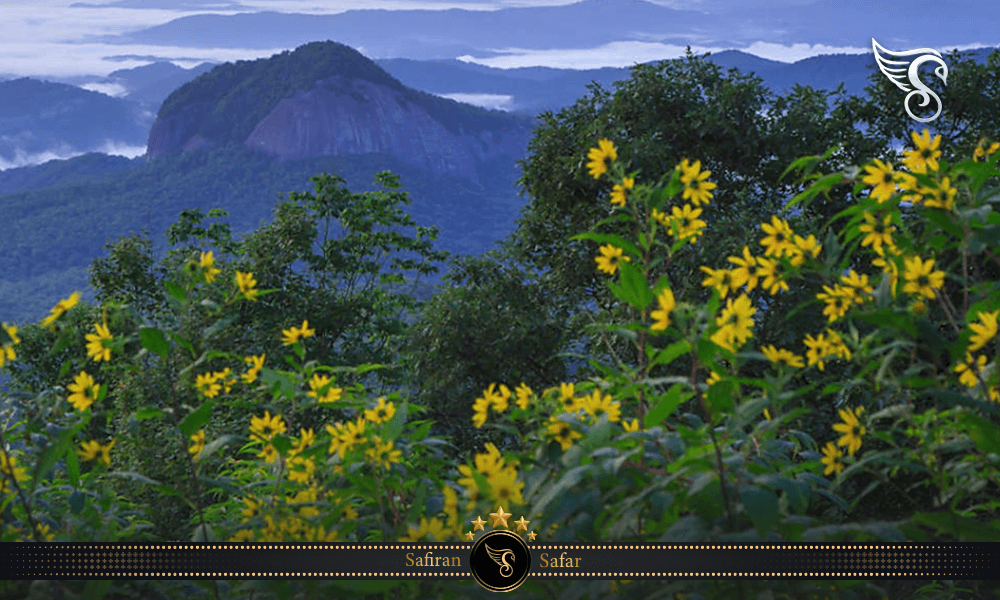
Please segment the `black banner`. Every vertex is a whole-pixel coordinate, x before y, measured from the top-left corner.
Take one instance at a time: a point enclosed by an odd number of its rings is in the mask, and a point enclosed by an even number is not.
[[[342,579],[475,579],[504,577],[540,579],[781,578],[850,578],[992,579],[999,570],[1000,543],[905,544],[783,544],[703,545],[698,544],[586,545],[511,542],[500,537],[487,543],[377,544],[328,543],[310,544],[171,543],[159,544],[3,543],[3,579],[114,579],[118,578],[209,579],[333,578]]]

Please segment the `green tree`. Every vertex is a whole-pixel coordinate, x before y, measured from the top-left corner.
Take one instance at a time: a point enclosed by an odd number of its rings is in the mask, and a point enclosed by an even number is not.
[[[168,242],[174,246],[159,263],[154,263],[151,240],[145,234],[123,237],[106,247],[107,255],[94,260],[89,273],[100,304],[72,313],[79,328],[60,328],[54,332],[33,324],[24,328],[17,366],[11,373],[12,389],[37,390],[66,383],[66,378],[87,366],[86,357],[67,353],[70,344],[83,345],[84,339],[64,339],[69,331],[84,331],[110,312],[112,331],[120,331],[119,323],[156,323],[173,317],[183,286],[167,278],[168,272],[194,274],[204,253],[213,252],[218,281],[227,283],[204,290],[205,297],[198,306],[188,306],[180,321],[169,324],[190,343],[190,357],[203,357],[199,373],[222,368],[222,354],[281,356],[281,331],[307,322],[316,335],[310,339],[310,357],[328,365],[383,364],[386,368],[367,378],[341,382],[398,389],[403,379],[399,347],[420,303],[409,293],[419,279],[435,272],[447,253],[433,249],[437,228],[418,227],[402,208],[411,201],[394,174],[385,172],[375,175],[383,190],[352,194],[339,176],[324,174],[311,178],[316,192],[293,192],[274,209],[274,219],[237,240],[232,238],[224,211],[185,210],[167,232]],[[116,390],[114,397],[121,420],[108,426],[121,440],[117,446],[123,470],[135,471],[155,480],[184,481],[185,456],[173,452],[173,425],[161,420],[136,420],[131,416],[141,407],[166,406],[179,375],[147,353],[127,367],[102,375],[102,381]],[[168,537],[186,529],[191,509],[178,500],[158,498],[154,490],[125,482],[130,494],[145,501],[158,535]],[[244,427],[248,413],[257,408],[234,392],[234,400],[221,409],[220,427]],[[262,292],[254,302],[226,302],[236,291],[236,272],[251,272]],[[198,402],[193,398],[173,398],[181,404]]]
[[[494,251],[480,257],[464,256],[454,260],[452,268],[444,279],[449,283],[426,304],[410,330],[404,346],[412,396],[416,402],[431,407],[430,418],[434,419],[440,432],[451,438],[460,451],[481,450],[485,442],[491,441],[499,445],[510,431],[484,431],[471,426],[473,400],[492,384],[507,382],[513,387],[522,382],[536,386],[560,380],[566,376],[566,361],[558,352],[565,343],[567,311],[553,304],[543,288],[528,279],[524,270],[513,264],[503,262],[501,252]]]
[[[609,185],[590,176],[585,167],[587,151],[601,138],[609,138],[617,147],[626,172],[638,171],[647,181],[669,176],[682,159],[699,160],[719,187],[701,217],[709,224],[706,235],[697,242],[695,250],[670,266],[669,275],[675,290],[691,297],[707,297],[698,265],[711,264],[722,268],[725,255],[738,255],[745,244],[754,252],[759,251],[757,223],[780,211],[787,199],[799,189],[792,180],[779,181],[782,171],[798,156],[821,154],[833,144],[842,143],[848,148],[833,157],[840,165],[885,149],[865,139],[855,128],[856,120],[849,110],[828,107],[828,98],[835,94],[798,87],[784,97],[774,97],[757,77],[740,74],[734,69],[724,74],[719,67],[689,52],[685,59],[635,66],[629,79],[618,83],[613,93],[594,83],[590,94],[557,114],[543,113],[529,148],[530,157],[520,162],[524,175],[517,181],[528,200],[512,244],[514,258],[543,274],[541,279],[550,290],[580,308],[608,309],[614,302],[594,264],[595,244],[568,240],[575,232],[587,230],[610,214]],[[612,223],[605,232],[627,234],[621,225]]]

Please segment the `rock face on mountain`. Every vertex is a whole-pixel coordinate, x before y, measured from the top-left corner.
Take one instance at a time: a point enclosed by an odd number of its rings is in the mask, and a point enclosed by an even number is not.
[[[379,153],[388,154],[433,173],[449,175],[479,182],[481,163],[507,157],[511,160],[524,157],[531,131],[531,119],[477,108],[406,88],[358,52],[334,42],[315,43],[262,61],[245,62],[214,69],[182,87],[166,100],[150,131],[147,156],[151,158],[235,142],[267,153],[282,161],[313,157]]]
[[[335,76],[318,82],[312,90],[298,92],[291,98],[281,100],[270,113],[259,122],[244,143],[249,147],[260,149],[283,160],[314,156],[377,153],[391,154],[415,166],[426,168],[435,173],[456,175],[467,179],[478,180],[476,166],[479,161],[496,159],[501,155],[524,156],[529,131],[524,128],[509,128],[503,131],[454,134],[433,118],[422,107],[409,101],[398,92],[366,81]]]

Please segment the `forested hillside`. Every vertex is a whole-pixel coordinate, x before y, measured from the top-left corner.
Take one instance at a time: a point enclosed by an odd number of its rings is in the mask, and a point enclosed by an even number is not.
[[[408,209],[419,225],[438,225],[442,231],[440,246],[452,252],[478,254],[511,231],[520,206],[513,183],[517,176],[512,165],[495,165],[485,171],[495,174],[483,185],[428,174],[387,156],[323,157],[280,164],[264,154],[236,145],[164,158],[126,170],[127,159],[104,159],[81,157],[70,163],[51,163],[51,173],[34,173],[34,182],[7,180],[6,185],[36,185],[60,170],[106,169],[106,176],[0,196],[0,222],[17,225],[6,230],[5,252],[0,255],[0,313],[7,322],[41,317],[52,298],[64,294],[67,289],[86,289],[86,269],[93,259],[101,255],[104,243],[145,227],[157,243],[157,251],[163,251],[163,233],[185,208],[221,208],[229,211],[234,232],[247,232],[269,217],[280,194],[310,189],[309,178],[323,171],[342,175],[354,190],[372,189],[372,174],[385,169],[398,174],[414,202]]]

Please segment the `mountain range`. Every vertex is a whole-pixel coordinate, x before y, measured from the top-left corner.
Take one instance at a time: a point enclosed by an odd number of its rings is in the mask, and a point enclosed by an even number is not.
[[[105,242],[145,227],[162,253],[164,231],[184,209],[220,207],[230,211],[234,232],[246,232],[268,218],[278,196],[311,188],[308,178],[323,171],[342,174],[353,191],[372,190],[372,174],[383,169],[396,172],[414,201],[407,209],[419,224],[440,226],[439,247],[458,253],[478,254],[512,231],[523,200],[515,188],[516,160],[524,157],[535,115],[544,110],[558,110],[586,94],[586,85],[595,80],[605,87],[628,77],[628,69],[564,70],[537,67],[501,70],[456,60],[419,61],[404,59],[371,60],[343,44],[322,41],[264,59],[182,69],[171,64],[153,64],[70,85],[26,79],[0,82],[0,97],[8,97],[6,112],[0,112],[0,139],[29,139],[26,134],[85,150],[113,131],[122,143],[145,146],[145,155],[134,158],[93,154],[0,171],[0,219],[8,226],[4,252],[0,257],[0,314],[5,321],[39,317],[57,299],[87,285],[86,269]],[[830,90],[843,82],[848,92],[860,93],[874,60],[864,55],[822,56],[787,65],[731,50],[708,57],[722,67],[758,74],[778,94],[799,83]],[[509,111],[488,110],[442,97],[510,98]],[[82,89],[77,86],[117,86],[117,98]],[[989,50],[978,50],[972,56],[981,61]],[[111,118],[121,130],[101,124]],[[165,94],[172,82],[184,82]]]
[[[740,9],[714,10],[711,2],[686,3],[691,8],[677,9],[642,0],[588,0],[555,6],[521,6],[490,10],[424,10],[357,9],[329,15],[258,12],[228,15],[204,14],[179,17],[166,23],[120,34],[90,36],[82,42],[190,48],[246,48],[269,49],[294,47],[319,39],[334,39],[351,46],[374,58],[448,59],[469,55],[482,59],[527,51],[597,48],[609,43],[644,42],[711,48],[745,48],[762,40],[782,45],[808,44],[835,47],[869,48],[872,35],[883,43],[900,42],[903,50],[913,39],[943,50],[973,40],[996,40],[995,20],[976,17],[984,13],[984,4],[970,0],[952,0],[944,5],[925,0],[911,0],[902,12],[879,12],[870,3],[826,0],[753,3]]]

